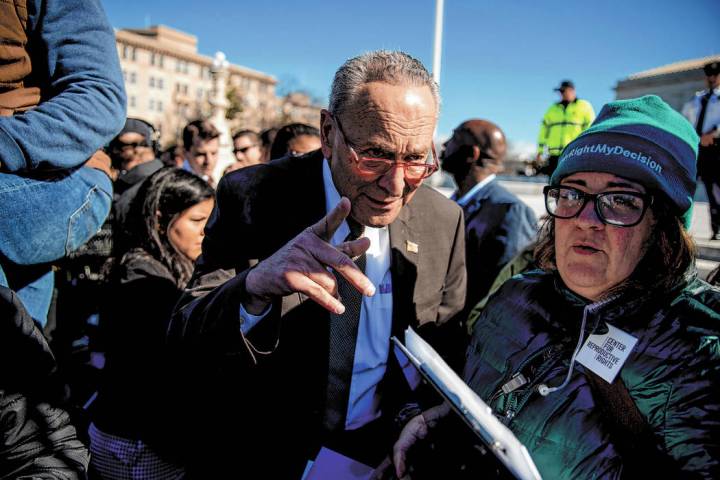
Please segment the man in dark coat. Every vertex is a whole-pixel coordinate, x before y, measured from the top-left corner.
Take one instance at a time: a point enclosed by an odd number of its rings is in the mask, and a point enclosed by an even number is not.
[[[442,168],[453,176],[458,188],[452,197],[463,209],[466,226],[466,258],[468,285],[465,313],[472,309],[475,304],[487,294],[494,280],[504,265],[535,239],[537,232],[537,221],[532,209],[497,182],[496,176],[502,169],[507,147],[504,133],[497,125],[485,120],[474,119],[464,122],[454,130],[452,137],[445,143],[442,158]],[[468,316],[461,314],[464,319]]]
[[[391,349],[390,338],[411,325],[441,348],[449,325],[442,325],[462,308],[465,292],[463,225],[461,209],[421,182],[438,168],[432,138],[438,111],[438,88],[422,64],[404,53],[379,51],[348,60],[335,75],[328,109],[321,113],[322,149],[298,158],[286,158],[227,174],[218,185],[216,206],[206,229],[203,251],[190,284],[169,328],[170,344],[178,351],[179,395],[191,407],[181,410],[166,434],[176,440],[189,431],[195,439],[184,456],[190,476],[262,472],[262,478],[297,478],[322,444],[373,466],[387,454],[396,420],[405,416],[415,399],[402,376],[403,363]]]

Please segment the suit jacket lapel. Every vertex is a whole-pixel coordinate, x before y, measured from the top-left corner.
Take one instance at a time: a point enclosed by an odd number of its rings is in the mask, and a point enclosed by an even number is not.
[[[282,362],[283,374],[287,376],[288,384],[302,389],[304,393],[296,398],[298,402],[304,402],[304,407],[299,410],[309,412],[314,420],[308,420],[308,425],[320,425],[322,420],[322,409],[325,399],[325,387],[327,380],[329,327],[330,315],[326,310],[303,295],[297,293],[283,298],[280,307],[282,318],[282,335],[293,340],[286,342],[281,339],[280,344],[284,357]],[[287,196],[278,191],[288,205],[285,216],[274,220],[290,223],[297,232],[315,223],[325,215],[325,196],[322,172],[323,157],[320,151],[310,156],[298,158],[288,170],[287,174],[293,176],[292,187],[288,189]],[[297,388],[292,394],[297,395]]]
[[[325,196],[322,169],[323,165],[323,155],[319,149],[308,157],[299,157],[288,160],[292,166],[289,170],[293,178],[294,189],[291,195],[285,197],[285,201],[294,206],[287,210],[294,212],[294,218],[285,218],[284,220],[296,224],[301,230],[312,225],[325,215]],[[277,195],[283,195],[279,191]]]
[[[420,251],[418,247],[418,241],[412,227],[413,212],[412,203],[403,207],[398,217],[389,227],[391,255],[391,270],[393,290],[393,320],[392,333],[400,338],[405,338],[402,334],[411,321],[416,318],[415,311],[415,289]]]
[[[297,179],[293,184],[297,189],[293,190],[286,198],[287,203],[296,207],[288,209],[294,213],[282,221],[290,221],[298,231],[310,226],[315,223],[326,214],[325,207],[325,196],[322,170],[323,164],[323,155],[319,149],[307,158],[303,157],[289,160],[294,163],[290,169],[292,175]],[[283,315],[306,301],[307,297],[300,294],[293,294],[283,298],[281,311]]]

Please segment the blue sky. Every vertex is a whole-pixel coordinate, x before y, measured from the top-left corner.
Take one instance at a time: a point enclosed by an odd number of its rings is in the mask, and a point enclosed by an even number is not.
[[[613,98],[615,82],[631,74],[668,63],[720,53],[720,0],[611,0],[587,2],[512,0],[446,0],[441,77],[442,110],[437,135],[446,137],[456,125],[469,118],[486,118],[500,125],[514,142],[534,142],[542,114],[557,95],[552,89],[564,78],[574,80],[580,97],[588,99],[597,110]],[[221,49],[231,62],[269,73],[326,99],[334,71],[346,59],[364,51],[381,48],[405,50],[431,67],[435,2],[431,0],[365,0],[361,2],[315,0],[293,1],[101,0],[114,27],[119,28],[164,24],[197,35],[200,53],[211,55]]]

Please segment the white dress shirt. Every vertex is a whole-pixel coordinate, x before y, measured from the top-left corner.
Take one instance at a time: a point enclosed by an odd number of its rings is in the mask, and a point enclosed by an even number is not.
[[[360,315],[345,427],[349,430],[356,429],[378,418],[381,414],[379,407],[380,400],[377,388],[385,373],[390,349],[393,299],[390,266],[391,257],[388,227],[378,228],[365,227],[363,235],[370,240],[370,246],[366,253],[366,275],[376,288],[376,294],[371,297],[363,297]],[[323,177],[325,193],[326,212],[330,211],[339,203],[341,198],[333,182],[328,162],[325,158],[323,162]],[[247,334],[257,322],[269,313],[270,307],[260,315],[250,315],[241,304],[240,312],[242,333]],[[343,222],[333,236],[330,243],[336,245],[341,244],[350,232],[347,222]]]
[[[702,134],[708,133],[715,130],[716,132],[720,131],[720,86],[712,91],[713,92],[708,102],[706,112],[701,129]],[[683,106],[682,113],[695,128],[701,109],[701,103],[702,97],[708,93],[708,89],[699,92],[688,102]]]

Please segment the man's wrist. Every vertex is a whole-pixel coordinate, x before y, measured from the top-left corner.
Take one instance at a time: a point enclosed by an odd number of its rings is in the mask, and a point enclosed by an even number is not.
[[[271,303],[259,297],[249,295],[249,296],[242,301],[242,305],[249,314],[257,316],[262,314],[267,308]]]
[[[246,278],[246,284],[245,295],[241,300],[243,308],[251,315],[261,315],[268,307],[273,302],[270,298],[254,293],[253,289],[254,267],[248,274]]]

